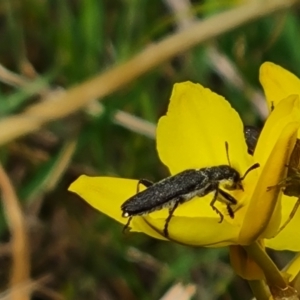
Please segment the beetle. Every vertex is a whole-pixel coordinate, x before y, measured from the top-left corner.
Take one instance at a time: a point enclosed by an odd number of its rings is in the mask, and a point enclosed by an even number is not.
[[[249,155],[253,155],[255,150],[258,139],[260,135],[261,130],[256,127],[248,125],[245,125],[244,128],[244,135],[248,150]]]
[[[248,169],[241,178],[240,173],[232,167],[230,165],[222,165],[197,169],[187,169],[177,174],[161,180],[156,183],[143,179],[138,182],[137,193],[124,202],[121,207],[123,217],[129,218],[127,223],[124,228],[125,231],[129,226],[132,217],[140,215],[145,215],[164,208],[169,208],[169,214],[166,220],[163,232],[166,237],[168,237],[168,225],[174,213],[178,206],[196,197],[203,197],[210,193],[214,192],[210,205],[220,216],[220,224],[223,220],[224,216],[215,206],[215,202],[218,201],[225,203],[230,217],[234,218],[234,213],[231,206],[237,204],[237,200],[224,190],[219,187],[221,186],[228,190],[243,189],[242,182],[248,173],[252,170],[259,167],[259,164],[255,164]],[[148,188],[139,192],[140,183]],[[228,162],[228,145],[226,141],[226,147]]]

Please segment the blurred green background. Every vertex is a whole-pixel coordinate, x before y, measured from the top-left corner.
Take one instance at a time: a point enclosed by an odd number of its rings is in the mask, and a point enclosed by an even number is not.
[[[166,111],[173,83],[188,80],[199,82],[225,97],[239,113],[246,125],[262,126],[265,116],[265,109],[258,79],[259,66],[265,61],[273,61],[300,76],[300,25],[299,10],[293,8],[263,18],[225,34],[203,45],[199,45],[142,76],[119,91],[105,98],[100,104],[94,100],[82,111],[50,124],[38,132],[18,139],[2,147],[0,152],[1,160],[15,187],[22,205],[29,232],[31,255],[31,277],[36,280],[46,276],[46,281],[32,294],[32,299],[159,299],[177,282],[196,284],[197,290],[192,299],[250,299],[251,295],[248,285],[235,275],[230,267],[227,249],[194,249],[156,240],[141,234],[123,235],[121,225],[91,208],[78,197],[67,192],[67,186],[81,174],[113,176],[132,178],[146,178],[156,181],[168,175],[168,171],[158,159],[153,132],[155,123]],[[40,101],[42,94],[59,92],[127,60],[152,43],[158,41],[195,21],[234,7],[239,1],[218,1],[82,0],[1,0],[0,5],[0,64],[20,77],[20,82],[14,83],[0,76],[0,108],[1,118],[21,112],[28,106]],[[0,256],[1,291],[5,291],[9,280],[11,263],[11,252],[8,246],[10,233],[2,210],[0,226],[1,241]],[[180,19],[175,17],[178,2],[190,11]],[[283,263],[289,254],[273,253],[274,257],[279,264]],[[132,115],[138,117],[140,126],[129,126]],[[126,113],[125,121],[117,118],[121,111]]]

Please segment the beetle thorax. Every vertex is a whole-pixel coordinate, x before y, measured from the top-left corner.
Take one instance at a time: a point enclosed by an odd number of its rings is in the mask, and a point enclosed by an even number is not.
[[[240,188],[241,184],[241,177],[238,171],[237,171],[230,166],[226,165],[222,165],[217,167],[213,167],[213,171],[212,169],[214,179],[219,182],[220,185],[226,189],[231,190],[235,189]]]

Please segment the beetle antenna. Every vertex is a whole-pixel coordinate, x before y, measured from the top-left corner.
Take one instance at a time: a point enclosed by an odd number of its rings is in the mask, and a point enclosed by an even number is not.
[[[243,177],[240,178],[241,181],[244,180],[248,173],[253,170],[259,167],[260,167],[259,163],[256,163],[249,168],[248,169],[243,176]]]
[[[229,157],[229,146],[227,141],[225,141],[225,146],[227,158],[229,166],[231,167],[231,163]]]

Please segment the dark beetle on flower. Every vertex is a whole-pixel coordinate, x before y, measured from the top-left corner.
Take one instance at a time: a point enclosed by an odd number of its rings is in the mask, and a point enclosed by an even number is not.
[[[215,202],[219,201],[226,204],[228,212],[231,218],[235,217],[231,205],[237,204],[237,200],[221,188],[222,187],[227,190],[243,189],[242,182],[248,173],[259,166],[259,164],[255,164],[248,169],[242,177],[234,168],[229,165],[222,165],[198,169],[189,169],[181,172],[173,176],[168,177],[156,183],[143,179],[138,182],[137,194],[131,197],[122,204],[121,209],[123,211],[122,216],[129,219],[123,230],[127,229],[133,216],[144,215],[165,208],[169,208],[169,214],[166,220],[163,232],[166,237],[169,237],[168,229],[169,223],[177,207],[182,204],[196,197],[203,197],[210,193],[214,193],[213,198],[209,204],[220,216],[220,222],[223,222],[223,214],[215,207]],[[139,187],[141,183],[148,188],[139,193]],[[228,150],[228,144],[226,141],[226,150],[229,163]]]
[[[245,127],[244,125],[244,133],[245,139],[248,149],[248,153],[252,155],[253,155],[260,133],[260,130],[257,128],[253,126],[246,125]]]

